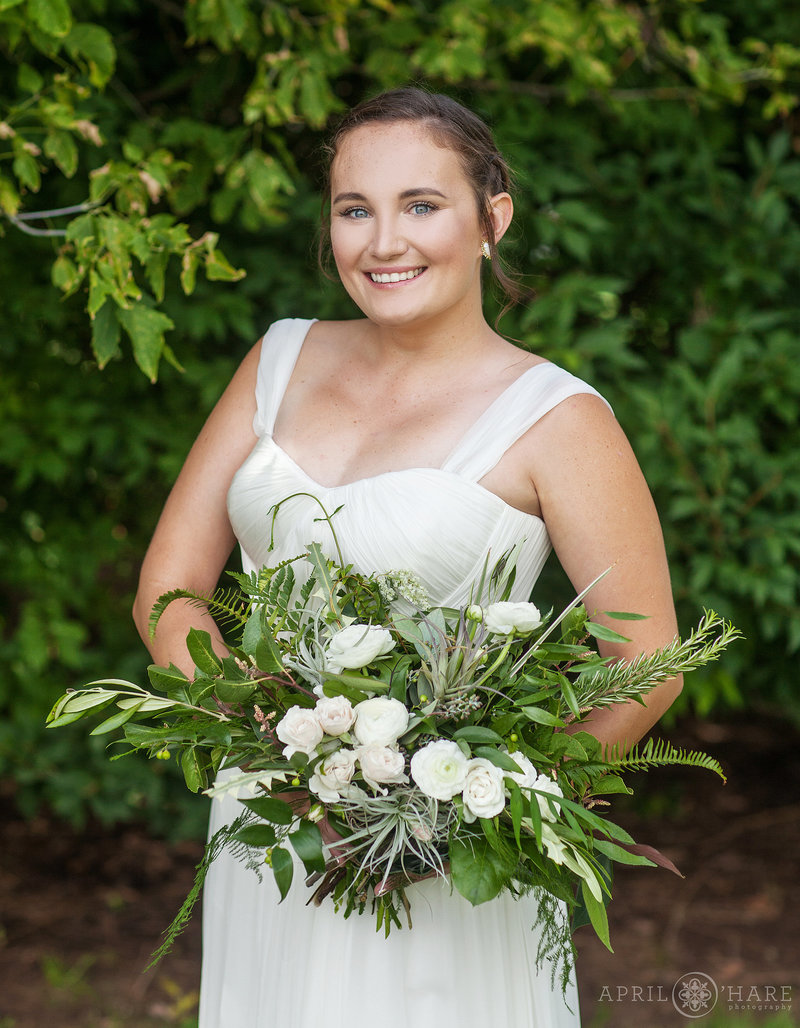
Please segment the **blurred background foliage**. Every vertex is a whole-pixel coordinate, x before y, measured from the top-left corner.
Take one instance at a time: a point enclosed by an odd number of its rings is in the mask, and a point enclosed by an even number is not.
[[[505,250],[536,291],[535,301],[504,316],[501,331],[588,379],[605,393],[634,443],[662,517],[681,621],[689,626],[708,605],[731,617],[747,636],[714,671],[690,679],[679,707],[703,716],[737,707],[773,709],[800,721],[793,671],[800,648],[800,455],[796,426],[800,392],[800,13],[794,0],[597,0],[302,0],[293,4],[251,0],[0,0],[0,290],[5,323],[0,343],[0,775],[13,781],[23,813],[45,804],[76,823],[91,813],[108,821],[143,814],[155,831],[199,832],[206,809],[189,801],[168,763],[107,762],[104,740],[42,727],[49,705],[65,687],[105,675],[141,679],[146,657],[128,617],[138,566],[167,491],[196,432],[239,360],[272,319],[288,316],[349,317],[356,313],[343,293],[318,273],[313,254],[319,216],[320,144],[338,114],[365,95],[414,80],[471,104],[492,126],[518,177],[516,230]],[[549,598],[565,585],[553,567],[538,593]]]

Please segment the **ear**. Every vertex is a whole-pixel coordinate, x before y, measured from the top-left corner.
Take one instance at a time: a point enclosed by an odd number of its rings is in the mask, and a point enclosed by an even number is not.
[[[514,211],[512,198],[507,192],[500,192],[489,199],[490,211],[490,217],[493,225],[495,241],[497,243],[502,239],[512,220]]]

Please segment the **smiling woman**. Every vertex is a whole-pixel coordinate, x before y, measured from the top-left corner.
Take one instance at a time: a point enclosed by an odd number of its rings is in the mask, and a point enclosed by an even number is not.
[[[437,332],[442,314],[451,324],[455,316],[469,322],[482,318],[480,280],[481,250],[485,231],[471,184],[455,151],[439,144],[425,124],[403,121],[354,129],[343,138],[331,168],[331,244],[339,277],[353,300],[375,324],[396,326],[409,323]],[[504,191],[486,198],[492,245],[500,241],[511,219],[513,207],[510,195]]]
[[[652,501],[629,445],[607,404],[590,386],[552,364],[509,343],[485,322],[480,269],[489,253],[492,272],[514,298],[515,285],[502,270],[496,250],[513,216],[508,170],[485,123],[453,100],[406,88],[368,101],[345,117],[330,147],[330,243],[340,279],[364,317],[347,323],[292,319],[276,323],[246,358],[197,440],[166,505],[143,566],[135,616],[157,662],[193,668],[184,643],[189,626],[206,628],[221,655],[227,650],[210,616],[174,602],[150,640],[147,620],[156,597],[178,586],[209,594],[236,540],[246,572],[292,558],[315,542],[362,573],[408,570],[436,605],[465,606],[488,555],[517,554],[511,602],[527,601],[552,544],[578,591],[612,568],[585,596],[595,621],[609,623],[602,611],[631,610],[649,617],[631,623],[630,642],[603,642],[604,655],[629,659],[667,644],[677,632],[663,545]],[[201,1028],[310,1028],[325,1023],[329,1028],[479,1026],[573,1028],[578,1022],[576,991],[552,986],[549,968],[536,969],[536,897],[508,895],[474,909],[439,877],[407,886],[415,913],[414,929],[379,938],[369,917],[341,918],[330,906],[308,907],[296,889],[279,905],[273,880],[261,882],[228,854],[211,866],[205,901]],[[681,688],[674,680],[652,690],[646,704],[620,704],[594,714],[590,726],[603,743],[632,744],[650,728]],[[212,830],[235,816],[237,804],[228,798],[212,814]],[[319,507],[336,512],[337,548]],[[406,757],[399,748],[390,758],[403,776]],[[320,767],[317,781],[334,771]]]

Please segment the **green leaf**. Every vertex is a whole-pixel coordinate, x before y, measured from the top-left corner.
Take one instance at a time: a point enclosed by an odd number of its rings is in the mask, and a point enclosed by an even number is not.
[[[501,735],[489,728],[481,726],[464,726],[453,733],[453,738],[457,740],[462,739],[469,743],[490,743],[503,744],[505,741]]]
[[[44,88],[44,81],[41,75],[33,68],[28,64],[24,63],[20,65],[17,77],[17,82],[21,91],[33,94],[39,93]],[[6,9],[14,4],[0,2],[0,10]],[[23,2],[23,0],[13,0],[13,2]]]
[[[113,300],[106,299],[91,321],[92,329],[92,348],[98,363],[99,368],[103,369],[113,357],[119,353],[120,328],[117,305]]]
[[[20,204],[20,199],[19,194],[13,182],[5,176],[0,176],[0,210],[5,214],[13,216],[17,214]]]
[[[298,856],[302,861],[307,872],[311,873],[315,871],[322,873],[325,869],[325,862],[322,836],[318,825],[306,820],[302,820],[297,829],[288,836],[289,840]]]
[[[293,862],[290,852],[280,847],[277,847],[272,850],[271,859],[271,865],[281,897],[281,901],[285,898],[290,888],[293,876]]]
[[[244,269],[235,269],[220,251],[213,249],[207,253],[205,260],[205,269],[206,277],[211,281],[238,281],[246,275]]]
[[[649,619],[650,616],[631,612],[609,611],[605,611],[606,616],[616,619],[623,620],[644,620]]]
[[[123,709],[128,709],[134,705],[143,712],[154,711],[152,712],[167,710],[175,707],[175,701],[171,699],[157,696],[148,696],[141,700],[134,697],[123,698],[117,701],[117,705]]]
[[[15,151],[15,156],[12,165],[12,169],[22,185],[34,192],[39,190],[41,182],[41,178],[38,163],[32,155],[21,149]]]
[[[524,807],[524,803],[521,791],[517,783],[513,782],[507,783],[510,793],[510,798],[509,807],[511,815],[514,834],[518,847],[521,847],[521,837],[520,833]]]
[[[192,792],[197,792],[206,787],[206,777],[198,755],[196,747],[190,747],[184,751],[181,757],[181,767],[187,787]]]
[[[90,82],[100,89],[108,82],[114,72],[116,61],[116,51],[111,34],[100,25],[91,23],[79,23],[72,26],[64,42],[65,47],[73,58],[79,56],[84,57],[88,65]]]
[[[281,650],[276,640],[265,624],[261,631],[261,635],[253,653],[245,647],[246,651],[254,657],[257,668],[268,674],[280,675],[286,673],[283,664]]]
[[[85,715],[85,711],[73,711],[75,712],[61,714],[61,715],[48,721],[46,725],[47,728],[59,728],[70,724],[80,719]]]
[[[573,689],[569,681],[566,678],[561,681],[561,690],[565,701],[570,711],[576,718],[580,716],[580,708]]]
[[[616,794],[632,794],[633,790],[626,785],[624,781],[620,776],[616,775],[606,774],[591,784],[591,795]]]
[[[449,848],[452,881],[457,890],[473,905],[484,903],[496,897],[508,881],[516,865],[516,861],[496,851],[485,837],[475,837],[466,840],[455,838],[451,840]]]
[[[475,756],[484,758],[488,760],[496,766],[506,771],[513,773],[521,773],[521,769],[514,760],[512,755],[510,755],[490,746],[477,746],[474,751]]]
[[[134,716],[142,707],[144,700],[139,700],[126,709],[124,708],[102,722],[91,731],[90,735],[99,735],[106,734],[122,726]]]
[[[539,851],[542,852],[542,820],[541,811],[537,796],[531,792],[529,795],[529,812],[533,827],[536,844]]]
[[[221,673],[222,667],[220,659],[214,651],[209,632],[192,628],[188,632],[186,639],[187,648],[192,659],[199,670],[207,674],[214,675]]]
[[[164,333],[174,328],[174,324],[168,316],[161,312],[146,306],[141,302],[127,310],[119,309],[117,317],[131,340],[136,363],[152,382],[156,382],[159,360],[164,347]]]
[[[156,665],[150,665],[147,669],[148,677],[151,684],[154,688],[159,689],[169,694],[176,689],[184,689],[189,681],[186,675],[177,667],[171,663],[168,668]]]
[[[630,642],[630,639],[611,629],[606,626],[591,622],[586,622],[585,628],[594,637],[601,640],[613,642]]]
[[[92,690],[79,690],[72,694],[61,710],[71,713],[79,711],[85,711],[106,704],[115,698],[119,694],[115,691],[101,690],[90,689]]]
[[[217,679],[214,683],[213,691],[216,696],[222,703],[229,704],[242,704],[247,702],[257,690],[256,684],[251,681],[245,683],[237,681],[233,681],[222,679]]]
[[[530,721],[552,727],[564,727],[565,723],[558,717],[540,707],[532,706],[527,706],[522,708],[522,712]]]
[[[77,169],[78,159],[78,150],[74,139],[70,133],[59,129],[52,129],[47,135],[44,142],[44,153],[52,159],[67,178],[71,178]]]
[[[610,942],[608,921],[606,907],[602,900],[595,899],[586,882],[581,880],[581,895],[593,928],[600,939],[609,950],[613,952]]]
[[[58,37],[64,36],[69,32],[72,25],[72,17],[68,0],[28,0],[28,13],[34,23],[47,34]]]
[[[596,850],[615,861],[620,863],[638,866],[656,866],[655,862],[640,854],[632,853],[628,850],[609,841],[601,839],[594,839],[594,846]]]
[[[249,846],[257,848],[263,848],[274,846],[277,838],[276,831],[271,825],[261,824],[249,824],[238,831],[233,837],[237,841]]]
[[[257,797],[252,799],[239,801],[245,806],[263,819],[279,825],[290,825],[295,816],[290,805],[284,801],[271,797]]]

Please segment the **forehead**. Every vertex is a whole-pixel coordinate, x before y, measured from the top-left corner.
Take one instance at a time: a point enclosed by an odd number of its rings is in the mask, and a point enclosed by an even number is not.
[[[436,186],[443,191],[472,191],[456,151],[446,145],[423,123],[404,121],[391,123],[372,123],[352,130],[343,138],[331,167],[331,188],[333,196],[342,191],[366,193],[369,188],[390,192],[421,186]]]

